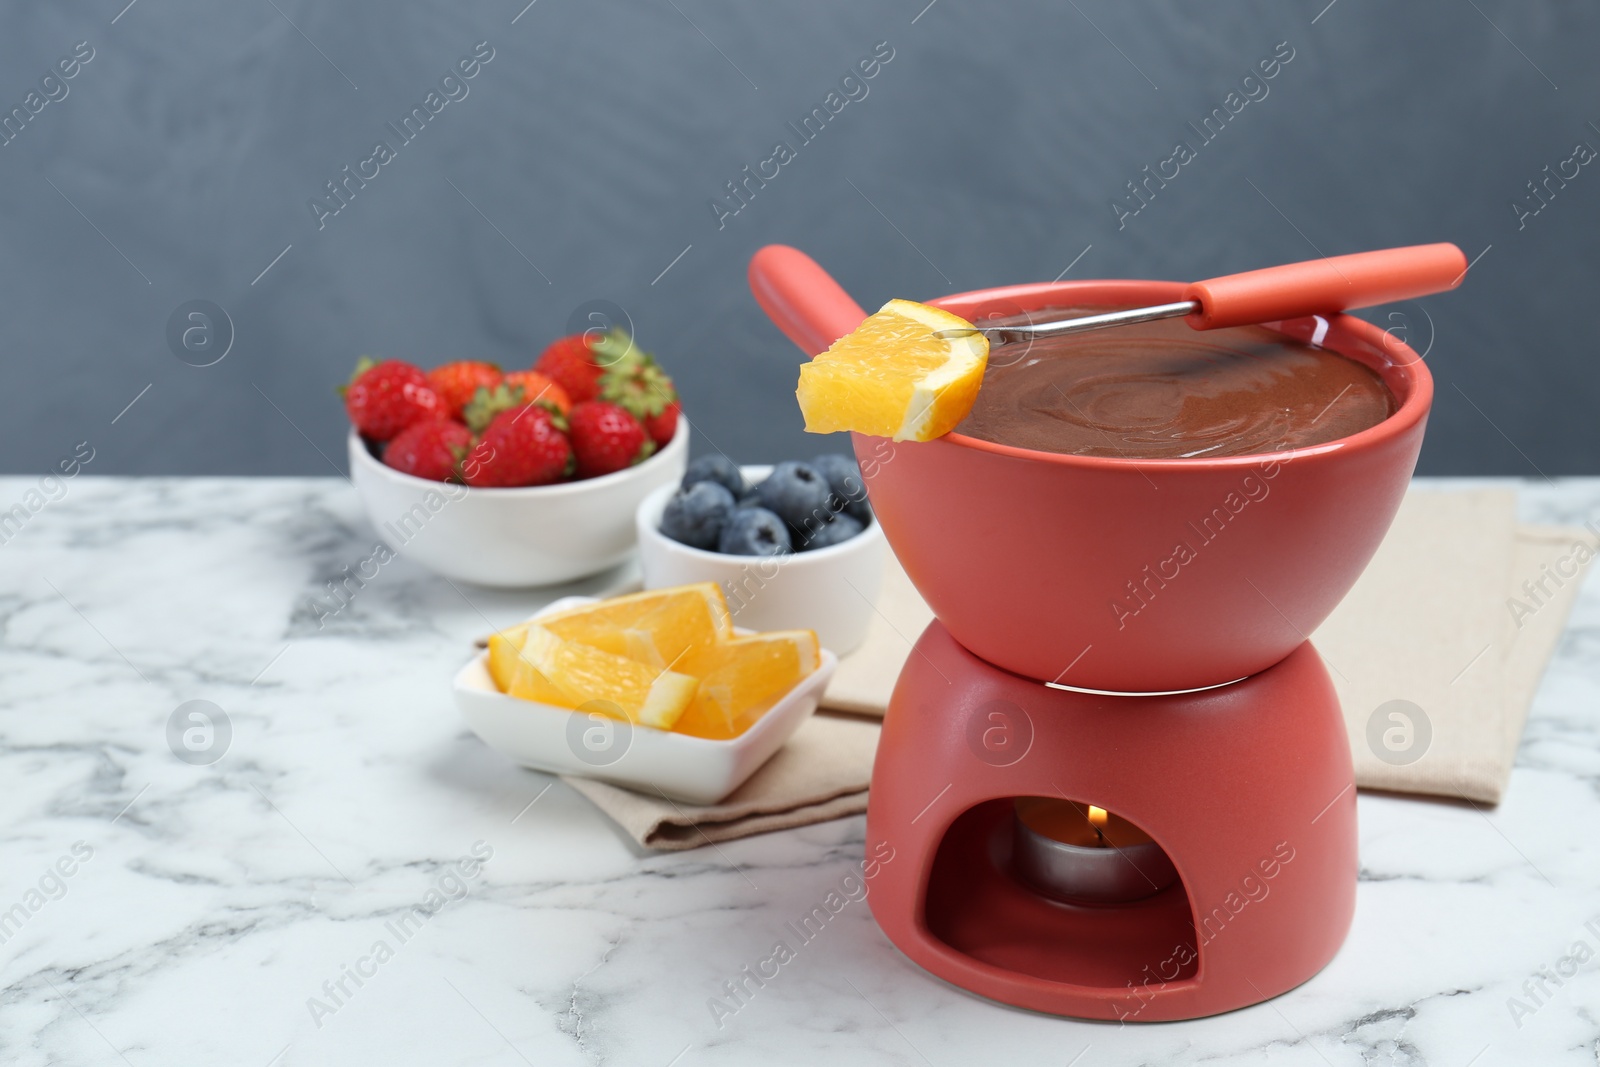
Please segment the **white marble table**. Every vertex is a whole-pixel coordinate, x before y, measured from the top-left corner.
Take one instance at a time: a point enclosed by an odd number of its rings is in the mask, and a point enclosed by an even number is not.
[[[511,765],[464,730],[447,687],[474,634],[527,613],[549,596],[458,590],[400,558],[319,629],[311,598],[374,545],[352,489],[337,480],[122,480],[81,476],[0,545],[4,626],[0,655],[0,788],[5,861],[0,870],[0,1061],[9,1064],[680,1064],[1181,1064],[1595,1064],[1600,1041],[1600,956],[1557,972],[1576,942],[1600,953],[1600,593],[1592,580],[1538,697],[1508,796],[1498,810],[1387,796],[1360,797],[1362,873],[1354,931],[1334,963],[1310,983],[1271,1003],[1206,1021],[1121,1028],[1012,1011],[941,984],[897,954],[861,904],[852,904],[720,1029],[707,1001],[842,879],[863,848],[861,817],[673,855],[643,854],[568,787]],[[168,745],[168,717],[191,699],[221,706],[233,736],[214,765],[182,763]],[[1600,479],[1524,485],[1524,518],[1574,523],[1600,516]],[[35,479],[0,479],[0,510],[26,499]],[[403,915],[443,891],[433,916],[396,931]]]

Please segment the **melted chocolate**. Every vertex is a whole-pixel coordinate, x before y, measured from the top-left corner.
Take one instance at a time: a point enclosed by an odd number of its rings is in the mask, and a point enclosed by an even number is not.
[[[1397,402],[1377,374],[1364,365],[1330,351],[1304,345],[1260,326],[1194,331],[1181,318],[993,347],[977,403],[956,432],[991,442],[1044,451],[1091,456],[1137,458],[1215,457],[1269,453],[1331,441],[1371,427],[1395,412]],[[1052,309],[1034,317],[1067,317],[1109,309]]]

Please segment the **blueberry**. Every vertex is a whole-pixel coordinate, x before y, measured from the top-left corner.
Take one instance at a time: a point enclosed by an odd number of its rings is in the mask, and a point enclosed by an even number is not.
[[[662,533],[675,541],[701,549],[715,550],[724,526],[735,505],[733,494],[720,484],[710,481],[702,481],[677,490],[669,500],[663,512],[660,527]]]
[[[830,490],[826,478],[810,465],[793,461],[787,461],[777,465],[769,476],[754,489],[760,505],[773,513],[798,531],[826,520],[833,510],[829,505]]]
[[[775,514],[761,507],[738,509],[728,519],[722,530],[718,546],[720,552],[739,555],[770,556],[786,554],[792,550],[789,532],[783,521]]]
[[[854,458],[844,454],[835,453],[818,456],[809,464],[825,477],[833,496],[833,510],[842,511],[864,524],[870,522],[872,514],[865,485],[858,466]]]
[[[829,521],[820,525],[810,532],[809,538],[801,538],[800,549],[805,551],[829,547],[843,542],[861,533],[865,526],[846,512],[840,512],[831,517]]]
[[[738,465],[723,454],[715,453],[701,456],[689,463],[680,485],[684,490],[697,483],[709,481],[724,486],[736,499],[746,495],[748,487]]]

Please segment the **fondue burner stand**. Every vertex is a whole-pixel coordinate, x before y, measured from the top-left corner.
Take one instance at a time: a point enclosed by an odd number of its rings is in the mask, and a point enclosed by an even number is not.
[[[1335,955],[1352,922],[1357,874],[1356,804],[1350,752],[1339,705],[1322,661],[1308,641],[1268,669],[1231,684],[1175,695],[1107,695],[1059,688],[1003,670],[967,651],[936,619],[923,633],[898,680],[884,723],[872,780],[866,829],[868,849],[887,841],[896,856],[872,880],[869,907],[891,941],[920,966],[953,984],[998,1001],[1056,1015],[1130,1021],[1193,1019],[1265,1001],[1308,980]]]

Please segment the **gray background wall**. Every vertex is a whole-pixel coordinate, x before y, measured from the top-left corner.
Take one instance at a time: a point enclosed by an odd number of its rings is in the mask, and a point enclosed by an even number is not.
[[[342,464],[343,412],[332,390],[362,351],[433,363],[468,355],[524,366],[587,300],[613,301],[678,380],[693,420],[719,448],[750,462],[814,453],[791,396],[798,354],[760,314],[743,283],[748,256],[764,242],[797,243],[822,261],[864,304],[1057,276],[1189,278],[1388,245],[1452,239],[1479,261],[1458,293],[1367,314],[1425,346],[1440,388],[1421,468],[1426,473],[1570,474],[1600,470],[1592,316],[1600,274],[1595,242],[1600,166],[1588,166],[1520,229],[1510,201],[1582,140],[1600,147],[1599,10],[1495,0],[1147,4],[867,0],[755,3],[732,0],[539,0],[519,16],[523,0],[237,0],[12,3],[0,24],[0,110],[9,111],[81,39],[96,56],[0,153],[0,470],[41,471],[87,439],[97,451],[90,473],[330,473]],[[453,102],[321,231],[306,204],[344,164],[353,164],[479,40],[496,56]],[[722,230],[706,204],[745,163],[753,165],[880,40],[896,50],[861,102],[851,104]],[[1144,165],[1156,163],[1281,40],[1296,58],[1153,202],[1119,230],[1108,203]],[[222,362],[197,369],[168,350],[168,316],[190,299],[210,299],[228,311],[236,337]]]

